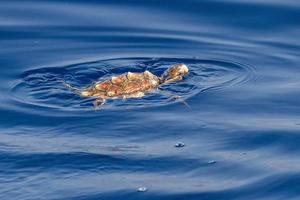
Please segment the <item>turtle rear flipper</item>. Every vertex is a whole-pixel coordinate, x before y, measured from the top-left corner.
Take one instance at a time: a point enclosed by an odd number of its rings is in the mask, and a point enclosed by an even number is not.
[[[93,101],[93,104],[94,108],[98,108],[105,104],[106,100],[107,99],[101,98],[97,98],[97,99]]]
[[[81,90],[80,89],[75,87],[68,83],[63,80],[61,81],[64,86],[71,91],[76,94],[81,95]]]

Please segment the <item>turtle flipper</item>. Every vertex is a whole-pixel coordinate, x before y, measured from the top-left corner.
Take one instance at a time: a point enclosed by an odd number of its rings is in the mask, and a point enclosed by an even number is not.
[[[172,99],[170,100],[178,101],[183,104],[190,109],[191,109],[190,105],[180,96],[179,95],[175,95],[170,97]]]
[[[76,94],[80,95],[81,94],[81,90],[80,89],[73,86],[63,80],[59,81],[68,89]]]
[[[170,100],[178,101],[183,104],[190,109],[191,109],[190,105],[180,96],[179,95],[175,95],[170,92],[161,90],[162,89],[157,90],[166,96],[168,96]]]
[[[97,108],[105,104],[106,100],[103,98],[97,98],[97,99],[93,101],[93,104],[94,108]]]

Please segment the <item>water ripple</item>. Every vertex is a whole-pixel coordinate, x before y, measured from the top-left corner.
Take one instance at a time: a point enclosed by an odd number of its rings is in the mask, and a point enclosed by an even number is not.
[[[239,63],[218,60],[179,58],[119,58],[117,59],[102,60],[92,62],[78,63],[70,65],[53,67],[44,67],[32,70],[26,71],[22,74],[18,82],[11,90],[15,100],[24,105],[28,104],[36,106],[69,111],[78,110],[92,109],[92,104],[93,98],[83,98],[69,91],[62,83],[62,81],[68,82],[76,87],[81,88],[89,85],[98,80],[102,80],[113,75],[118,75],[129,71],[134,72],[140,72],[148,70],[155,74],[160,75],[172,64],[180,63],[184,63],[188,65],[190,69],[190,73],[183,81],[167,85],[160,87],[164,90],[183,97],[187,101],[194,96],[205,91],[215,89],[221,90],[231,86],[242,84],[250,79],[253,75],[253,68]],[[170,100],[169,97],[158,91],[154,91],[141,99],[113,100],[102,107],[105,109],[119,109],[150,106],[165,106],[175,102]]]
[[[202,199],[299,199],[299,184],[300,104],[299,33],[300,3],[293,0],[282,1],[278,0],[196,0],[148,1],[128,0],[118,1],[106,0],[98,1],[68,0],[38,1],[3,0],[0,9],[0,60],[2,68],[0,76],[0,184],[0,199],[44,200],[53,199]],[[164,90],[181,96],[193,109],[188,109],[178,102],[171,101],[161,93],[153,92],[140,99],[111,100],[101,109],[95,111],[92,106],[93,98],[82,98],[69,91],[61,84],[63,80],[79,88],[87,86],[98,80],[130,71],[139,72],[147,70],[159,75],[174,63],[186,63],[192,72],[181,81],[163,86]],[[185,144],[180,149],[173,146],[180,142]],[[138,188],[147,188],[146,192],[137,192]]]

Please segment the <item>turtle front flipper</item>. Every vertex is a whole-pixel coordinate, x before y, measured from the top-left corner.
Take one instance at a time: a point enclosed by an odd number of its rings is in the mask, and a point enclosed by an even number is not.
[[[105,104],[106,100],[107,99],[101,98],[97,98],[97,99],[93,101],[93,104],[94,108],[97,108]]]
[[[159,89],[158,91],[162,93],[163,95],[168,96],[170,100],[174,101],[178,101],[183,104],[188,108],[191,109],[190,105],[180,96],[178,95],[174,95],[173,93]]]

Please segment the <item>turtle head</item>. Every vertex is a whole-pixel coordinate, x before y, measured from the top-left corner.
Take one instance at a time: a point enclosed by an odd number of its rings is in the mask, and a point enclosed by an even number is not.
[[[178,80],[182,80],[183,76],[187,75],[189,71],[188,67],[184,64],[177,64],[173,65],[162,75],[161,80],[162,83],[168,83],[173,82]]]

